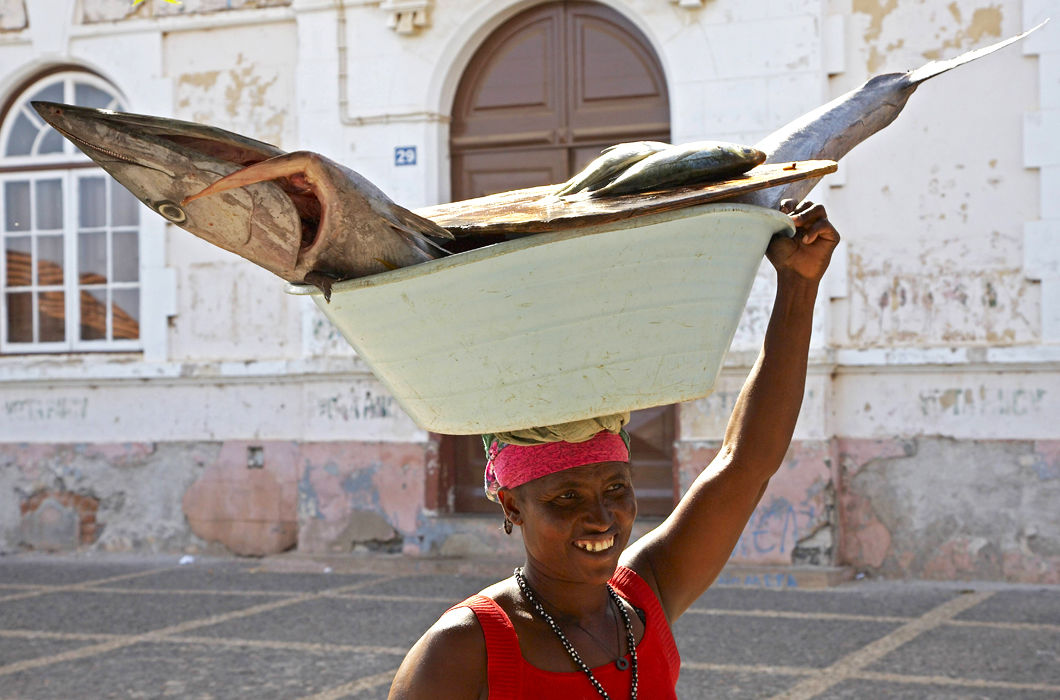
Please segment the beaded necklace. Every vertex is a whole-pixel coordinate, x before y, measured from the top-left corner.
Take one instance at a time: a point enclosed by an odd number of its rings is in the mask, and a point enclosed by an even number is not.
[[[575,664],[584,672],[595,689],[606,700],[611,699],[603,687],[595,677],[589,667],[584,663],[572,644],[567,638],[553,618],[545,610],[530,587],[526,580],[521,567],[514,569],[514,576],[523,595],[533,608],[545,621],[557,636]],[[632,669],[631,676],[631,700],[637,699],[638,674],[637,655],[632,625],[629,615],[613,588],[608,584],[607,589],[612,601],[618,608],[622,616],[627,636],[627,642],[630,652]],[[616,665],[620,670],[624,670],[625,657],[620,657]]]

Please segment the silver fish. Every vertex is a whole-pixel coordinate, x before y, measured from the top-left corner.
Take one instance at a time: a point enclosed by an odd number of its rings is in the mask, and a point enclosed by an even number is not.
[[[628,168],[610,183],[594,192],[594,196],[610,196],[664,189],[724,178],[742,173],[763,162],[766,158],[766,153],[752,147],[720,141],[698,141],[673,146],[648,156]]]
[[[595,190],[604,186],[623,170],[657,152],[670,147],[670,144],[654,141],[638,141],[616,144],[604,149],[599,157],[590,162],[585,168],[565,183],[562,188],[555,193],[559,196],[574,194],[583,190]]]
[[[998,50],[1018,41],[1045,24],[1048,20],[1027,31],[995,44],[965,53],[951,59],[930,62],[919,68],[905,73],[891,73],[874,76],[857,89],[847,93],[783,126],[754,145],[768,156],[765,162],[772,163],[817,159],[839,160],[858,144],[894,121],[918,86],[926,80]],[[738,201],[774,208],[784,199],[802,200],[820,180],[811,178],[741,196]]]

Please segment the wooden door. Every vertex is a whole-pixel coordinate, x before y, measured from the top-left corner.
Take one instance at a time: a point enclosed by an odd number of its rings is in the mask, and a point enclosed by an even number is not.
[[[669,107],[665,78],[656,54],[636,27],[610,7],[588,2],[559,2],[536,6],[514,17],[488,37],[471,60],[459,84],[453,106],[450,139],[452,197],[454,201],[515,189],[565,181],[613,143],[644,139],[669,141]],[[642,515],[668,514],[673,504],[673,453],[675,410],[669,405],[634,413],[629,426],[635,485]],[[496,512],[496,506],[484,499],[482,481],[484,453],[478,436],[442,436],[439,453],[442,469],[451,474],[455,512]]]

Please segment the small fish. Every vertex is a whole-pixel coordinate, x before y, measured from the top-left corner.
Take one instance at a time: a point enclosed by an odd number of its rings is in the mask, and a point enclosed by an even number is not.
[[[654,141],[637,141],[617,144],[604,149],[599,157],[590,162],[585,168],[565,183],[556,194],[560,196],[574,194],[583,190],[594,191],[604,186],[623,170],[657,152],[669,148],[670,144]]]
[[[766,154],[752,147],[732,143],[715,141],[699,141],[672,146],[649,156],[632,165],[607,185],[595,191],[593,196],[611,196],[671,188],[724,178],[742,173],[764,162]]]

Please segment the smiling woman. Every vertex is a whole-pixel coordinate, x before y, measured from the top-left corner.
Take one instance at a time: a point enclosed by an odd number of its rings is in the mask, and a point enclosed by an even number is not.
[[[501,505],[507,532],[519,527],[525,548],[525,563],[511,577],[487,588],[446,612],[411,649],[391,685],[390,699],[471,699],[568,698],[674,698],[680,660],[670,627],[716,578],[788,447],[802,401],[816,290],[840,237],[819,205],[783,203],[795,226],[796,237],[775,236],[766,253],[777,271],[777,295],[762,351],[736,403],[718,456],[706,467],[667,519],[658,527],[627,547],[637,512],[624,415],[484,437],[488,458],[484,478],[487,495]]]

